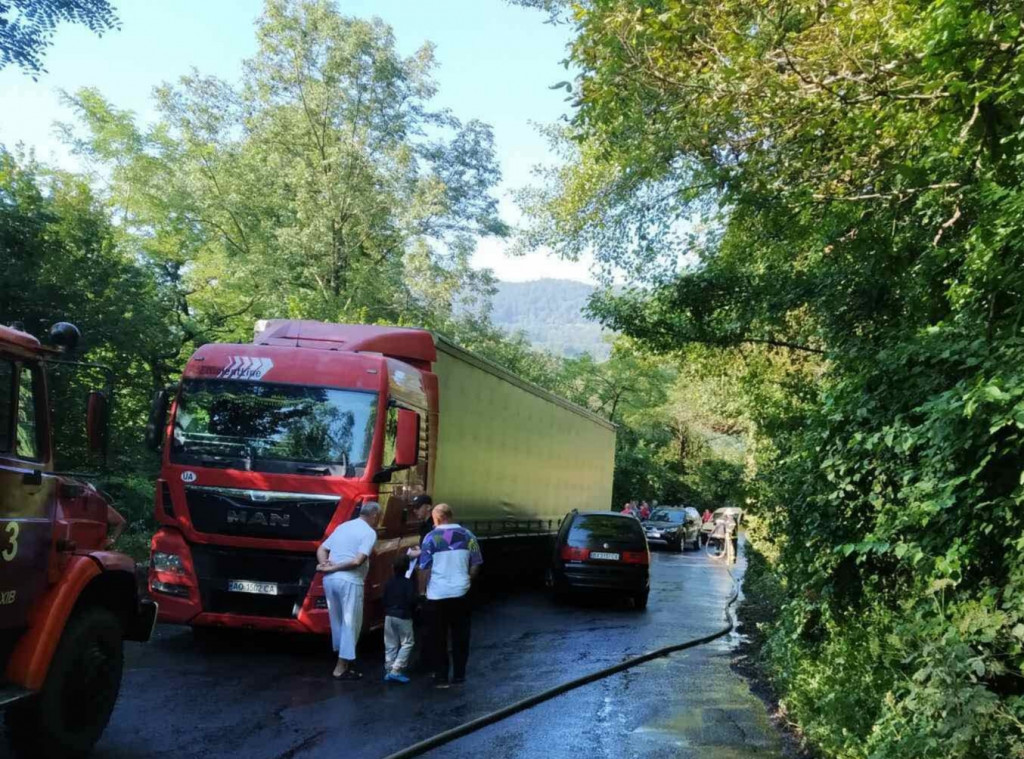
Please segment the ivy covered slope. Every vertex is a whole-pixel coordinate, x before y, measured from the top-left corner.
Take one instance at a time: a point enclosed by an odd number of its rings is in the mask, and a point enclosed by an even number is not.
[[[663,352],[696,342],[786,354],[791,368],[774,384],[749,383],[746,398],[758,432],[758,502],[775,545],[786,601],[768,642],[769,664],[790,714],[828,757],[976,757],[1024,755],[1024,455],[1021,436],[1024,425],[1024,176],[1024,17],[1019,3],[1002,0],[844,0],[582,0],[533,2],[577,29],[570,56],[581,75],[566,86],[575,100],[576,116],[561,138],[571,162],[522,198],[531,218],[523,244],[552,246],[568,258],[592,248],[607,268],[631,276],[632,289],[592,304],[607,325]]]

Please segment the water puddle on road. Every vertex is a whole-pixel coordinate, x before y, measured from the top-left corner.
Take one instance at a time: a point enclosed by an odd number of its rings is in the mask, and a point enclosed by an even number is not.
[[[782,756],[780,742],[761,701],[752,693],[744,680],[731,671],[729,664],[732,647],[722,638],[719,649],[711,654],[707,648],[687,659],[674,662],[674,681],[680,684],[670,691],[672,703],[657,718],[633,731],[632,735],[636,738],[662,746],[680,749],[680,756],[698,756],[702,759],[747,759]],[[652,754],[657,752],[652,745]]]

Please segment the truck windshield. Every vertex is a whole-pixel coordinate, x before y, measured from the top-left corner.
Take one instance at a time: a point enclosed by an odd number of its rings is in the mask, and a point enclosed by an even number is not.
[[[177,463],[250,469],[265,471],[357,477],[364,473],[371,445],[377,405],[376,395],[368,392],[284,384],[211,379],[207,380],[190,379],[184,381],[174,422],[170,457]]]

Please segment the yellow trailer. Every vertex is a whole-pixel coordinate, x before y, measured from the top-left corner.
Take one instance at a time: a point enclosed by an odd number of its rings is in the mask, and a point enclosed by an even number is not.
[[[463,350],[442,336],[435,335],[437,358],[434,367],[439,386],[437,455],[431,485],[434,502],[449,502],[461,523],[474,527],[481,537],[555,531],[562,517],[571,510],[603,510],[611,508],[616,427],[603,418],[518,377],[490,361]]]

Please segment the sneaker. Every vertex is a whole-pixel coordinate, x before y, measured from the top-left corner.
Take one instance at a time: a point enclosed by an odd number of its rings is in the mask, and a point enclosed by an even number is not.
[[[405,684],[410,682],[410,678],[401,673],[393,672],[388,675],[386,679],[392,682],[395,682]]]

